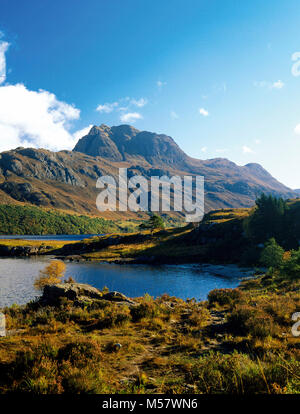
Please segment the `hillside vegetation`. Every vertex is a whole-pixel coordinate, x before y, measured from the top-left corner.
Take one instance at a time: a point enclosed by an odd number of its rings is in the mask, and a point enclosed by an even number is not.
[[[249,209],[225,209],[207,213],[199,226],[188,225],[180,228],[151,231],[147,230],[124,235],[120,234],[115,234],[97,237],[79,243],[64,246],[57,254],[64,256],[75,254],[80,255],[87,260],[110,261],[126,261],[160,263],[186,263],[190,262],[231,263],[254,266],[261,265],[261,255],[263,249],[272,237],[286,251],[299,249],[300,231],[300,200],[294,200],[289,202],[270,196],[262,195],[257,201],[256,207]]]
[[[95,237],[74,243],[63,243],[56,249],[43,249],[33,250],[39,254],[55,254],[61,257],[76,255],[85,260],[146,263],[158,264],[163,263],[234,263],[247,266],[262,266],[261,256],[263,249],[272,239],[285,251],[297,251],[299,247],[300,233],[300,200],[294,200],[289,202],[270,196],[262,195],[257,201],[256,207],[249,209],[225,209],[207,213],[199,226],[187,225],[183,227],[147,230],[147,223],[140,225],[140,231],[131,232],[133,228],[137,229],[138,222],[122,222],[114,223],[100,219],[95,219],[43,212],[49,221],[45,223],[38,217],[36,226],[32,220],[27,221],[23,219],[22,215],[17,216],[13,225],[28,223],[28,233],[42,233],[40,226],[52,227],[54,233],[80,233],[113,231],[113,233]],[[1,245],[13,246],[18,244],[13,240],[1,241]],[[12,207],[13,214],[19,210]],[[175,224],[170,220],[166,225]],[[26,246],[33,244],[27,240]],[[80,223],[81,227],[76,227],[76,223]],[[49,219],[56,218],[56,222]],[[39,214],[42,210],[36,209]],[[112,230],[117,227],[117,231]]]
[[[82,215],[75,215],[63,213],[53,210],[46,210],[38,207],[32,206],[4,205],[0,205],[0,234],[38,235],[49,234],[97,234],[127,230],[135,227],[130,222],[122,224],[114,221],[101,218],[93,218]]]

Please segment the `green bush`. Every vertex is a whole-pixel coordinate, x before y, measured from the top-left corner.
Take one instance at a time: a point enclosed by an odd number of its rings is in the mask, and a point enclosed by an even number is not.
[[[289,259],[285,260],[282,264],[280,268],[280,276],[284,278],[288,278],[294,280],[296,280],[300,278],[300,249],[296,250],[298,251],[291,251],[291,254]]]
[[[280,246],[279,246],[274,238],[271,238],[266,244],[264,249],[261,254],[260,261],[262,265],[267,267],[270,268],[276,268],[282,265],[283,261],[284,249]]]

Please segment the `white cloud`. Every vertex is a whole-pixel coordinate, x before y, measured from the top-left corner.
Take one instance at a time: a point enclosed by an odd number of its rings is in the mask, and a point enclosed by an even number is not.
[[[170,114],[171,118],[174,119],[178,119],[179,118],[178,114],[174,111],[171,111]]]
[[[101,104],[97,106],[96,111],[100,112],[101,113],[110,113],[118,106],[118,102],[114,102],[112,103],[108,103],[101,105]]]
[[[73,134],[74,139],[76,142],[81,138],[87,135],[93,126],[91,123],[90,125],[77,131],[74,133]]]
[[[0,42],[0,84],[2,84],[6,79],[6,63],[5,54],[9,46],[9,43],[7,42],[2,42],[4,41]]]
[[[207,152],[207,147],[206,146],[201,148],[201,152],[205,152],[203,153]]]
[[[18,84],[14,85],[0,86],[0,119],[1,139],[0,150],[7,150],[17,146],[27,146],[48,148],[52,150],[65,149],[71,149],[75,141],[74,137],[69,133],[68,129],[70,121],[78,119],[80,115],[80,111],[72,105],[66,103],[58,100],[54,94],[43,90],[35,91],[28,90],[23,84]]]
[[[121,115],[120,119],[121,121],[126,123],[129,122],[135,122],[135,121],[143,118],[142,115],[136,112],[132,112],[134,113],[128,113]]]
[[[141,107],[145,106],[148,102],[148,100],[144,98],[141,98],[137,100],[135,99],[131,99],[130,103],[133,105],[138,106],[136,107]]]
[[[242,147],[243,153],[247,154],[251,153],[254,153],[254,151],[249,147],[245,145]]]
[[[205,109],[203,108],[199,108],[199,112],[201,115],[206,117],[209,116],[209,112]]]
[[[295,134],[300,135],[300,124],[297,124],[295,128],[294,129]]]
[[[44,90],[33,91],[26,88],[22,83],[12,85],[7,84],[0,87],[0,152],[21,146],[42,147],[53,150],[66,149],[72,149],[76,141],[75,137],[68,131],[71,121],[79,118],[81,112],[72,105],[66,103],[58,100],[54,94]],[[0,49],[1,83],[6,79],[6,69],[5,52],[9,46],[7,42],[0,42]]]
[[[116,109],[119,111],[128,111],[130,107],[135,106],[140,108],[145,106],[148,102],[147,98],[142,98],[138,99],[126,97],[127,98],[121,98],[116,101],[117,102],[101,104],[97,106],[96,111],[107,114],[112,112]],[[122,104],[124,105],[120,106]],[[126,105],[125,107],[124,104]]]

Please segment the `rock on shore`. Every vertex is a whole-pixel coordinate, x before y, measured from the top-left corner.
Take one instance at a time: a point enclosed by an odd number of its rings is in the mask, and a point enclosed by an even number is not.
[[[58,304],[61,298],[65,298],[73,301],[79,304],[84,301],[109,301],[117,303],[124,304],[135,305],[135,302],[125,296],[121,293],[113,291],[104,294],[98,289],[87,284],[76,283],[70,282],[65,283],[61,283],[54,285],[45,286],[43,293],[40,299],[40,303],[45,306],[49,305],[53,305]]]

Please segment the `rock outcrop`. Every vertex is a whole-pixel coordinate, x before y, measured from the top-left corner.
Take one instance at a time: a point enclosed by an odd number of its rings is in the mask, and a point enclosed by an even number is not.
[[[40,253],[41,253],[41,249],[39,247],[31,246],[14,246],[0,245],[0,256],[13,256],[11,257],[18,256],[29,256],[36,255]],[[45,250],[44,247],[43,250]]]
[[[43,306],[54,305],[58,304],[63,297],[74,302],[75,305],[79,305],[84,302],[101,301],[108,301],[120,304],[124,304],[135,305],[135,302],[125,296],[121,293],[113,291],[104,294],[98,289],[90,285],[72,282],[68,282],[64,283],[60,283],[55,285],[49,285],[44,287],[43,293],[39,301]]]

